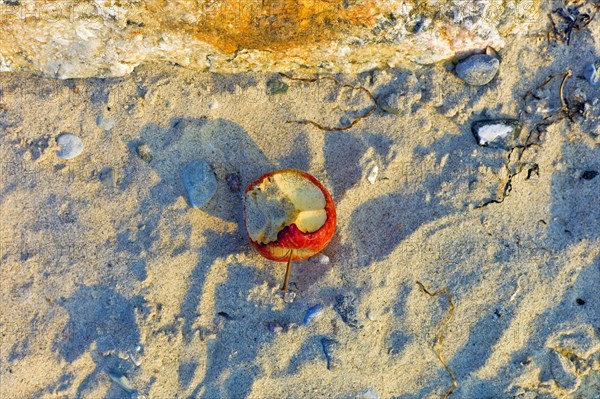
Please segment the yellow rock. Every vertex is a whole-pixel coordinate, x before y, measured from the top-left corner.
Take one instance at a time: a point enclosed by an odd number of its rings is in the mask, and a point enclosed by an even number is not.
[[[125,75],[142,62],[170,62],[196,69],[225,73],[248,71],[358,72],[378,67],[407,65],[413,62],[431,63],[450,58],[459,53],[491,46],[498,48],[503,46],[502,35],[509,33],[537,12],[539,0],[412,1],[400,0],[183,0],[108,1],[45,2],[22,0],[17,4],[0,2],[0,71],[40,71],[47,75],[60,78]]]

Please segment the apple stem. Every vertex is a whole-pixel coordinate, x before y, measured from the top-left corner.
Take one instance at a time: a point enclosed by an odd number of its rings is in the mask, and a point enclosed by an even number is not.
[[[284,293],[288,291],[288,287],[289,277],[291,273],[291,265],[294,252],[293,250],[290,250],[290,255],[288,259],[286,269],[286,273],[284,278],[284,282],[282,288],[281,288]]]

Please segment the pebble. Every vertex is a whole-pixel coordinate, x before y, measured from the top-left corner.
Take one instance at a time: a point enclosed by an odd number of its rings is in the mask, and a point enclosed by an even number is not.
[[[584,76],[588,81],[591,85],[595,87],[600,85],[600,60],[599,60],[594,63],[588,65],[584,71]]]
[[[485,54],[492,56],[497,59],[500,60],[501,60],[501,58],[499,54],[493,47],[489,46],[487,46],[485,50]]]
[[[239,174],[237,173],[231,173],[226,176],[226,182],[229,188],[232,192],[237,192],[240,190],[241,186],[241,179]]]
[[[338,295],[336,298],[336,303],[334,306],[335,311],[339,314],[343,321],[349,326],[355,328],[362,328],[363,326],[359,320],[357,316],[356,300],[353,296],[347,295]]]
[[[374,184],[377,178],[379,169],[378,166],[374,166],[371,170],[367,178],[368,181],[372,184]]]
[[[58,136],[56,140],[60,148],[57,152],[57,156],[62,159],[69,160],[74,158],[80,155],[83,151],[83,142],[81,138],[73,134],[69,133],[63,133]]]
[[[321,264],[326,265],[330,263],[330,258],[327,256],[321,253],[318,254],[309,258],[310,261],[314,263],[318,263]]]
[[[522,127],[519,121],[511,119],[498,119],[494,120],[489,120],[477,121],[472,124],[471,130],[479,145],[486,147],[510,149],[515,146]]]
[[[146,162],[150,162],[153,158],[151,148],[146,144],[139,144],[136,148],[136,152],[140,158]]]
[[[141,362],[139,359],[133,352],[129,351],[128,354],[129,358],[133,364],[137,367],[141,366],[142,363]]]
[[[210,103],[209,102],[208,108],[211,110],[217,109],[219,106],[218,100],[217,102],[216,100],[214,101]]]
[[[598,176],[599,172],[594,170],[587,170],[582,173],[581,178],[585,180],[591,180]]]
[[[378,318],[374,311],[370,310],[366,312],[366,315],[367,319],[371,321],[377,321],[378,319]]]
[[[337,356],[337,352],[339,349],[340,345],[338,341],[333,339],[323,337],[321,340],[322,348],[326,358],[327,362],[327,369],[332,370],[336,368],[339,364],[339,360]]]
[[[269,331],[273,333],[279,333],[287,331],[288,326],[284,324],[282,324],[276,321],[271,321],[266,323],[266,326]]]
[[[311,307],[306,311],[303,322],[305,326],[306,325],[310,324],[311,321],[319,316],[322,312],[322,305],[318,304],[316,305]]]
[[[204,160],[194,160],[185,165],[183,169],[182,176],[184,186],[187,192],[190,206],[196,208],[200,208],[204,206],[212,199],[216,192],[217,188],[217,182],[215,174],[210,166]]]
[[[469,85],[476,86],[482,86],[491,82],[497,74],[499,69],[500,63],[498,59],[488,54],[477,54],[461,60],[456,66],[455,72],[458,77]]]
[[[284,293],[283,298],[284,302],[287,303],[293,303],[294,300],[296,296],[296,294],[297,293],[288,291]]]

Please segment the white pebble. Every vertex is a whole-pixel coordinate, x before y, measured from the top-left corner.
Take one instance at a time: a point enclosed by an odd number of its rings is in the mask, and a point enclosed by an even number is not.
[[[367,319],[371,321],[376,321],[378,318],[376,314],[371,310],[368,310],[366,314]]]
[[[379,169],[377,165],[371,169],[371,170],[367,178],[368,181],[372,184],[374,184],[377,178]]]
[[[481,127],[478,132],[480,137],[479,144],[481,145],[485,145],[499,138],[504,138],[513,130],[512,126],[501,124],[494,124]]]
[[[330,260],[331,259],[327,256],[323,254],[319,254],[316,256],[318,260],[318,263],[323,264],[329,264]]]
[[[83,149],[83,142],[81,138],[73,134],[69,133],[64,133],[59,135],[56,140],[60,148],[57,152],[57,155],[59,158],[67,160],[72,159],[78,156],[82,153]]]
[[[139,367],[141,365],[141,361],[131,352],[128,352],[129,358],[136,367]]]
[[[208,107],[210,110],[217,109],[219,106],[218,100],[217,102],[216,100],[212,102],[208,105]]]
[[[284,297],[283,298],[284,302],[289,303],[293,303],[294,300],[296,296],[296,293],[287,291],[289,292],[287,292],[284,293]]]

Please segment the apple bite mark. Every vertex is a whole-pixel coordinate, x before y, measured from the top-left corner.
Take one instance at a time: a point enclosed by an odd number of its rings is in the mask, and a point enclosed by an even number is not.
[[[325,207],[326,203],[325,198],[321,190],[311,182],[300,175],[292,173],[282,173],[265,178],[245,194],[246,206],[246,224],[250,238],[258,243],[265,244],[276,241],[278,233],[288,226],[294,224],[302,233],[313,233],[323,226],[327,218]]]
[[[260,177],[247,188],[244,197],[244,212],[246,229],[253,247],[262,255],[271,260],[288,263],[283,290],[286,291],[291,261],[307,258],[322,250],[330,241],[335,230],[336,222],[335,208],[331,196],[318,180],[303,171],[292,169],[285,169],[266,174]]]

